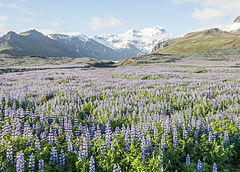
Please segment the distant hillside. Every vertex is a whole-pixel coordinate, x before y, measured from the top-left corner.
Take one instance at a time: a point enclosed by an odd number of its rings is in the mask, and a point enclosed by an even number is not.
[[[204,30],[199,32],[190,33],[182,37],[166,41],[163,42],[158,44],[153,50],[154,53],[169,54],[184,54],[199,53],[204,52],[210,50],[222,49],[235,48],[240,48],[240,34],[223,31],[217,28],[213,28],[213,29]]]
[[[138,31],[136,30],[131,30],[123,34],[115,35],[95,36],[91,38],[81,34],[70,35],[64,34],[56,34],[44,35],[36,30],[32,30],[17,34],[17,33],[11,31],[2,37],[0,37],[0,54],[7,54],[13,56],[31,56],[54,57],[61,57],[66,56],[75,58],[84,57],[90,57],[102,60],[114,60],[125,59],[130,57],[134,57],[139,55],[149,53],[156,44],[173,36],[168,33],[161,27],[152,27],[154,28],[149,28]]]
[[[12,31],[7,33],[7,34],[0,38],[0,54],[8,54],[14,56],[31,56],[54,57],[61,57],[65,56],[77,58],[82,57],[90,57],[98,59],[111,60],[115,60],[123,58],[121,54],[112,49],[84,36],[85,35],[72,36],[57,34],[46,36],[39,32],[35,30],[32,30],[18,34]]]

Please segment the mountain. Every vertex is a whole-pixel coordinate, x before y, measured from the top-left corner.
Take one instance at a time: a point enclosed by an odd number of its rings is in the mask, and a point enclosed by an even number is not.
[[[234,21],[234,22],[229,25],[226,26],[222,28],[220,28],[224,31],[235,33],[240,33],[240,16],[238,16]]]
[[[77,35],[72,36],[63,34],[50,34],[52,35],[48,35],[48,37],[55,41],[66,49],[67,49],[71,50],[71,54],[72,53],[70,57],[91,57],[99,59],[110,60],[115,60],[119,59],[124,58],[124,56],[113,49],[110,48],[84,35],[79,34]]]
[[[77,58],[80,57],[92,57],[97,59],[112,60],[116,60],[123,57],[122,55],[116,51],[97,42],[83,35],[72,36],[61,34],[54,34],[46,36],[39,32],[35,30],[31,30],[26,32],[20,33],[18,34],[12,31],[7,33],[7,34],[0,38],[0,54],[8,54],[14,56],[33,56],[56,57],[60,57],[65,56]]]
[[[218,28],[212,28],[214,29],[209,29],[197,32],[195,32],[187,34],[183,37],[178,38],[166,41],[164,41],[156,46],[154,48],[152,53],[169,54],[184,54],[199,53],[204,52],[210,50],[224,49],[235,48],[240,48],[240,34],[223,31]]]
[[[81,34],[74,35],[60,34],[56,34],[44,35],[36,30],[32,30],[17,34],[17,33],[11,31],[2,37],[0,37],[0,54],[6,54],[14,56],[35,56],[54,57],[58,57],[65,56],[77,58],[82,57],[90,57],[103,60],[115,60],[138,56],[138,55],[143,54],[149,53],[156,44],[164,40],[168,39],[173,36],[167,33],[163,28],[158,26],[158,27],[149,28],[138,31],[136,30],[130,30],[123,34],[115,35],[95,36],[91,38]]]
[[[11,31],[7,33],[7,34],[0,38],[0,53],[3,54],[3,53],[15,56],[35,55],[36,56],[55,56],[66,55],[63,50],[58,47],[55,42],[41,33],[36,31],[37,30],[31,30],[26,32],[18,34],[16,33]]]
[[[117,35],[112,35],[94,36],[93,39],[98,42],[115,50],[123,54],[127,57],[132,57],[151,52],[151,51],[155,45],[156,46],[158,43],[168,39],[173,38],[173,35],[166,32],[166,30],[159,26],[155,26],[157,27],[142,29],[144,30],[130,30],[125,33]]]

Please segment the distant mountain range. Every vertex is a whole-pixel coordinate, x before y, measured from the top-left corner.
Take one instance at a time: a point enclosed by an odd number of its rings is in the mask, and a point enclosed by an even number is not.
[[[195,32],[187,34],[183,37],[181,37],[165,41],[162,42],[157,44],[153,49],[152,53],[169,54],[184,54],[199,53],[211,50],[224,49],[236,48],[240,48],[240,17],[237,17],[232,24],[229,25],[221,28],[215,28],[203,30],[204,31]]]
[[[240,48],[240,16],[235,19],[233,23],[227,26],[219,28],[214,28],[187,34],[183,37],[174,38],[173,34],[169,34],[163,27],[158,26],[141,30],[130,30],[125,33],[117,35],[107,35],[88,37],[81,34],[74,35],[60,34],[55,34],[45,35],[35,30],[32,30],[21,33],[16,33],[11,31],[2,37],[0,37],[0,54],[4,54],[12,56],[30,56],[53,57],[71,57],[75,58],[86,57],[90,57],[102,60],[115,60],[124,59],[150,53],[167,54],[184,54],[199,53],[211,50],[236,48]]]
[[[112,35],[94,36],[93,38],[94,40],[120,52],[127,53],[123,55],[130,56],[135,56],[148,53],[151,52],[155,45],[156,45],[160,42],[173,38],[173,35],[168,33],[163,27],[157,26],[156,27],[143,29],[144,30],[130,30],[123,34],[116,35]]]
[[[95,36],[91,38],[81,34],[76,35],[56,34],[44,35],[36,30],[32,30],[17,34],[17,33],[11,31],[2,37],[0,37],[0,54],[6,54],[14,56],[32,56],[55,57],[60,57],[65,56],[77,58],[82,57],[90,57],[103,60],[115,60],[138,56],[139,55],[149,53],[154,46],[158,43],[171,38],[173,36],[167,33],[162,27],[156,27],[141,30],[140,31],[134,30],[127,31],[125,34],[115,35]]]

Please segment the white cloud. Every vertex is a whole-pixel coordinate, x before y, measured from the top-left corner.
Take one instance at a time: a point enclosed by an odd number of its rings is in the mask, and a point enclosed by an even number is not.
[[[96,17],[92,17],[88,24],[91,29],[94,30],[101,30],[108,29],[116,27],[119,27],[124,25],[122,21],[119,19],[113,16],[112,17],[106,18]]]
[[[44,16],[45,14],[44,12],[40,11],[41,12],[37,11],[33,11],[25,7],[22,7],[23,3],[22,2],[20,6],[19,3],[22,1],[26,2],[28,1],[22,0],[19,1],[14,1],[6,2],[8,1],[2,2],[0,2],[0,7],[5,8],[11,9],[15,11],[17,11],[23,14],[33,16]]]
[[[5,4],[7,8],[8,7],[14,9],[19,9],[20,7],[15,3],[10,3],[12,2]]]
[[[204,21],[220,19],[221,18],[224,16],[224,12],[220,10],[218,10],[211,8],[205,8],[201,10],[199,9],[194,9],[196,10],[192,13],[192,17],[198,20]]]
[[[196,0],[169,0],[177,4],[182,3],[193,3],[199,6],[195,10],[192,14],[192,17],[198,20],[205,21],[209,20],[210,21],[214,20],[215,19],[221,19],[230,18],[232,19],[237,16],[240,15],[240,0]]]

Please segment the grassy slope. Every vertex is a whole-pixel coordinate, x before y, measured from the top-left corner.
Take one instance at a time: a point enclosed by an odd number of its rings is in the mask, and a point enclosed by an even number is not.
[[[217,29],[212,29],[208,30],[205,30],[200,32],[196,32],[188,34],[183,37],[168,41],[170,45],[164,48],[156,50],[157,53],[168,54],[182,54],[199,53],[211,50],[221,49],[236,48],[240,48],[240,34],[237,34],[225,32]]]

